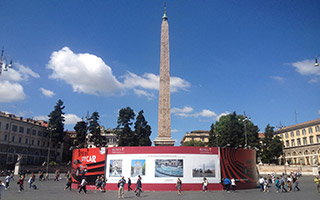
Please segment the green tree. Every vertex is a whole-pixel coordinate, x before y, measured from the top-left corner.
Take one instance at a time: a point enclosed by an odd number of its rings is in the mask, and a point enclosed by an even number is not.
[[[201,141],[197,141],[191,140],[189,141],[184,142],[180,145],[185,146],[193,146],[204,147],[205,145],[206,144]]]
[[[133,110],[129,107],[125,108],[122,108],[119,112],[117,123],[118,124],[116,130],[117,134],[118,144],[120,146],[137,146],[138,144],[137,139],[136,141],[136,136],[132,130],[131,129],[132,124],[133,124],[132,120],[134,120],[135,116],[135,114]]]
[[[79,121],[74,127],[74,129],[76,132],[76,138],[77,144],[75,145],[78,145],[80,147],[85,147],[85,143],[87,132],[87,123],[83,121]]]
[[[282,143],[279,136],[274,136],[274,127],[273,127],[268,124],[265,129],[264,137],[262,141],[262,146],[261,159],[263,163],[269,163],[267,164],[273,163],[277,163],[278,161],[278,159],[277,159],[282,153]]]
[[[54,110],[48,115],[49,119],[49,127],[51,128],[52,134],[51,136],[53,144],[55,145],[60,142],[63,142],[64,134],[64,122],[65,120],[63,114],[64,116],[63,108],[64,110],[65,106],[63,106],[63,101],[59,99],[57,103],[54,107]]]
[[[209,133],[209,139],[208,146],[211,147],[217,147],[219,143],[217,142],[219,142],[218,139],[216,132],[215,134],[215,129],[214,124],[211,124],[211,125]]]
[[[91,134],[90,138],[90,142],[94,142],[92,143],[96,146],[101,146],[102,142],[103,139],[101,135],[101,131],[99,121],[99,116],[98,112],[93,112],[90,118],[89,119],[89,125],[88,130],[89,128],[89,133]]]
[[[151,128],[148,124],[148,123],[145,119],[144,115],[142,114],[144,113],[142,109],[138,114],[138,116],[137,116],[134,128],[135,128],[135,135],[137,139],[138,143],[137,145],[140,146],[151,146],[152,143],[150,139],[151,131],[152,133]]]

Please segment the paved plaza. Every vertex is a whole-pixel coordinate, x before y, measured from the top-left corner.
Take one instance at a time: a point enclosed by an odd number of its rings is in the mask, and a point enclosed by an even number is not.
[[[313,181],[314,177],[310,176],[300,177],[300,185],[301,191],[297,192],[281,193],[276,193],[273,185],[270,193],[265,193],[261,192],[257,189],[243,190],[236,191],[235,193],[229,193],[222,191],[214,191],[205,193],[200,191],[182,191],[182,195],[178,197],[177,192],[158,192],[146,191],[142,193],[140,198],[143,200],[178,199],[194,200],[195,199],[207,200],[211,199],[218,200],[270,200],[270,199],[275,200],[279,199],[284,200],[288,199],[320,200],[320,193],[316,193],[316,187]],[[10,189],[2,191],[2,200],[65,200],[63,199],[72,200],[79,200],[92,199],[96,200],[117,199],[117,191],[108,191],[105,193],[90,191],[85,194],[84,193],[78,194],[76,190],[69,191],[64,191],[66,180],[64,179],[58,182],[51,180],[44,182],[35,181],[38,188],[37,190],[29,189],[27,181],[25,181],[25,190],[20,193],[18,192],[17,177],[15,177],[15,181],[11,181]],[[138,199],[133,192],[125,192],[125,199]],[[4,181],[4,177],[1,177],[0,180]]]

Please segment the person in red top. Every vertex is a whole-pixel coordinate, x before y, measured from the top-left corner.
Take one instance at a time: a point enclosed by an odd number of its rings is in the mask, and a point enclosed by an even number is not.
[[[21,175],[20,179],[18,181],[19,187],[19,191],[20,193],[23,189],[24,191],[24,175]]]

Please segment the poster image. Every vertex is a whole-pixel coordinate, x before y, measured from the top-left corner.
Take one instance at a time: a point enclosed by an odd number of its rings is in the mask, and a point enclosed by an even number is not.
[[[146,165],[144,164],[146,164],[144,159],[139,159],[141,160],[132,160],[131,163],[131,176],[134,177],[139,176],[137,175],[144,176],[145,176],[145,169]]]
[[[196,164],[193,165],[192,170],[192,176],[195,177],[216,177],[215,169],[215,165],[214,160],[206,159],[208,160],[201,160]]]
[[[155,162],[155,177],[183,177],[183,160],[181,159],[156,159]]]
[[[109,176],[112,177],[121,177],[122,175],[122,159],[116,159],[114,160],[110,160],[110,165]]]

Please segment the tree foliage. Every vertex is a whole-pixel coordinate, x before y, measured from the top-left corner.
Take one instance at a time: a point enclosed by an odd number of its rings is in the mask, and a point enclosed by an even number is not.
[[[63,101],[59,99],[57,103],[54,107],[54,110],[48,115],[49,119],[49,126],[51,129],[52,133],[51,137],[52,137],[53,144],[55,145],[60,142],[63,142],[64,134],[64,122],[65,120],[63,115],[64,115],[63,109],[66,107],[63,105]]]
[[[151,128],[148,124],[148,123],[145,119],[144,115],[142,114],[144,113],[142,109],[138,114],[138,116],[137,116],[134,128],[135,128],[135,133],[137,140],[138,144],[136,145],[141,146],[151,146],[152,143],[150,139],[151,131],[152,133]]]
[[[79,121],[79,123],[78,121],[74,127],[75,132],[76,130],[76,138],[77,144],[75,145],[78,145],[80,147],[85,147],[85,142],[86,138],[85,140],[87,133],[87,123],[84,121]]]
[[[215,128],[214,124],[211,124],[210,130],[209,133],[209,139],[208,146],[211,147],[217,147],[219,146],[218,142],[218,138],[216,132],[215,133]]]
[[[262,141],[262,148],[261,155],[261,159],[263,163],[269,163],[267,164],[274,163],[278,163],[278,158],[282,153],[282,143],[279,136],[274,136],[274,127],[273,127],[268,124],[265,129],[264,137]]]
[[[205,145],[206,144],[201,141],[197,141],[191,140],[189,141],[184,142],[180,145],[185,146],[193,146],[204,147]]]
[[[248,147],[255,148],[253,147],[259,148],[259,142],[258,138],[259,128],[255,125],[243,115],[237,115],[235,111],[234,113],[220,117],[219,121],[216,122],[214,127],[211,128],[213,133],[211,140],[211,144],[209,139],[209,145],[222,147],[226,146],[233,147],[245,147],[246,141],[247,136],[247,143]]]
[[[88,129],[90,134],[91,134],[90,138],[90,142],[94,142],[92,143],[96,146],[100,146],[103,144],[101,144],[103,139],[101,135],[101,131],[99,121],[99,116],[98,112],[93,112],[90,118],[89,119],[89,125]]]

